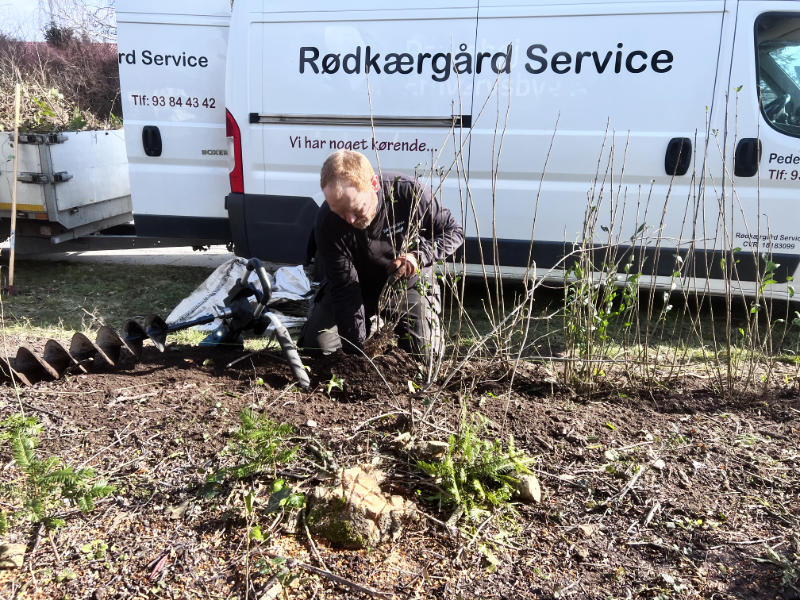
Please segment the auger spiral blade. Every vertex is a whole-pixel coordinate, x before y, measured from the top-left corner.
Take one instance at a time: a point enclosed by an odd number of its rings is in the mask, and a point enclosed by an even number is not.
[[[62,345],[55,340],[51,339],[46,342],[43,359],[58,372],[59,378],[65,374],[69,369],[74,369],[85,373],[86,369],[76,361]]]
[[[114,363],[102,349],[87,337],[80,332],[73,335],[70,346],[69,352],[79,363],[83,363],[91,361],[92,365],[99,367],[113,367]]]
[[[96,344],[102,351],[112,362],[115,367],[118,364],[122,355],[123,351],[127,351],[136,356],[136,354],[125,342],[113,328],[103,325],[98,331],[96,338]]]
[[[36,355],[29,347],[23,345],[19,347],[15,358],[11,361],[14,369],[19,374],[24,375],[28,382],[47,380],[54,380],[60,377],[59,373],[49,364]]]
[[[166,339],[169,328],[165,321],[160,317],[156,315],[150,315],[145,322],[145,330],[147,335],[153,342],[160,352],[165,352]]]
[[[14,381],[26,386],[31,386],[32,382],[22,373],[16,371],[9,360],[1,359],[0,362],[0,370],[4,379],[10,381]]]
[[[143,343],[147,335],[145,330],[138,321],[132,319],[125,322],[123,326],[123,332],[122,339],[134,355],[136,360],[140,360],[143,349]]]

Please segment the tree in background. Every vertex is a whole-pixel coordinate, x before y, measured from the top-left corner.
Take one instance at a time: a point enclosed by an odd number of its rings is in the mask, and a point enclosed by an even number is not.
[[[116,42],[116,35],[115,0],[39,0],[39,9],[48,24],[45,30],[45,39],[50,42],[47,36],[49,31],[59,34],[69,31],[71,36],[98,42]]]

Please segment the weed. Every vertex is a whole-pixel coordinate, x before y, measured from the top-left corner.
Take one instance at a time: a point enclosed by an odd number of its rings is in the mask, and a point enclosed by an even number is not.
[[[791,589],[795,592],[800,593],[800,550],[794,553],[793,557],[788,557],[765,545],[764,553],[766,557],[755,559],[759,562],[770,563],[779,569],[781,573],[781,583],[783,587]],[[797,542],[795,546],[800,546]]]
[[[443,459],[439,462],[417,461],[419,468],[434,479],[438,490],[433,498],[464,513],[470,521],[490,508],[503,507],[509,502],[519,481],[518,475],[531,473],[528,467],[534,460],[515,449],[513,438],[509,437],[507,447],[498,439],[491,441],[482,437],[486,432],[487,420],[479,414],[475,414],[468,420],[463,416],[459,433],[450,436],[447,450]]]
[[[239,463],[232,467],[218,471],[210,480],[220,482],[227,474],[236,479],[245,479],[260,474],[268,474],[275,479],[277,465],[292,462],[299,448],[290,444],[289,439],[294,432],[292,426],[287,424],[278,424],[248,408],[240,413],[241,426],[234,434],[229,446],[230,453],[239,458]]]
[[[325,385],[326,393],[329,397],[333,390],[343,391],[344,387],[344,379],[340,377],[339,378],[336,374],[332,374],[328,382]]]
[[[113,493],[115,488],[96,476],[94,470],[87,468],[77,470],[65,465],[59,457],[53,456],[43,459],[37,458],[35,450],[42,427],[36,419],[19,414],[14,414],[0,422],[0,439],[10,443],[14,463],[21,472],[21,479],[4,487],[11,497],[21,502],[22,508],[11,515],[27,517],[34,524],[43,523],[49,530],[64,524],[63,518],[58,517],[58,509],[65,500],[87,513],[93,509],[95,500]]]
[[[289,565],[287,559],[280,557],[275,557],[268,560],[262,559],[258,561],[256,567],[260,574],[269,577],[274,577],[283,588],[285,597],[285,590],[295,581],[300,579],[301,575],[297,570],[293,570]]]
[[[94,540],[81,546],[80,551],[90,560],[99,560],[104,558],[109,547],[103,540]]]

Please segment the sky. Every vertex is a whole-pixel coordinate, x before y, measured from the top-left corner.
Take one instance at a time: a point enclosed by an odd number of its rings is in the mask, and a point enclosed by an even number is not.
[[[42,40],[43,38],[38,0],[0,0],[0,30],[16,37],[27,40]]]
[[[47,20],[44,13],[39,8],[40,0],[0,0],[0,32],[6,33],[16,38],[31,41],[43,41],[43,30]],[[76,0],[76,4],[94,7],[108,4],[107,0]],[[68,1],[62,6],[72,6]],[[42,4],[47,5],[47,1],[43,0]]]

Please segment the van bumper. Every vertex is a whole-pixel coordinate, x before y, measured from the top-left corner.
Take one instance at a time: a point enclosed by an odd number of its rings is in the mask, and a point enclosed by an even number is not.
[[[225,199],[225,206],[228,212],[230,229],[236,255],[249,258],[256,257],[266,261],[290,264],[304,264],[307,260],[307,250],[318,208],[312,197],[248,194],[230,193]]]

